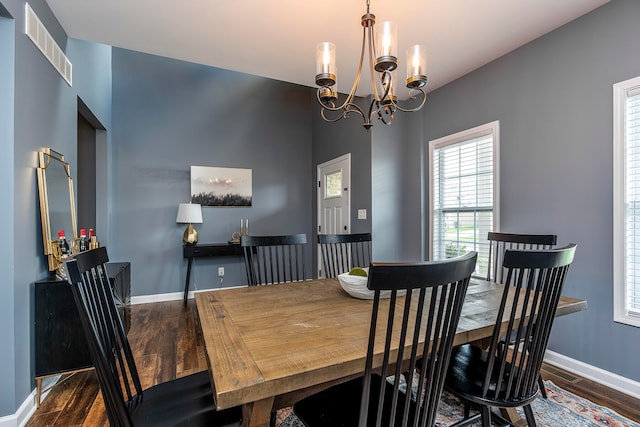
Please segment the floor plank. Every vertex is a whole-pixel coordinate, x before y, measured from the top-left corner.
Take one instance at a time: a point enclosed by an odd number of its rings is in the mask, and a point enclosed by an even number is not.
[[[175,301],[136,305],[131,307],[131,329],[128,335],[143,387],[146,388],[154,384],[207,369],[202,339],[196,332],[199,325],[197,317],[194,312],[193,300],[190,300],[188,306],[184,307],[182,301]],[[74,375],[72,378],[54,387],[28,422],[25,427],[60,427],[81,426],[85,427],[108,426],[104,405],[99,389],[95,372],[89,371]],[[544,365],[542,373],[544,379],[552,380],[557,386],[609,408],[635,421],[640,423],[640,400],[606,387],[587,379],[581,378],[550,365]]]

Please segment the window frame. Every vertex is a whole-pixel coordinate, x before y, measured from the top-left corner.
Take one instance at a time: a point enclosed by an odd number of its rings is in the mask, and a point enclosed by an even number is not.
[[[433,260],[435,255],[434,250],[434,243],[435,234],[433,229],[434,225],[434,201],[435,169],[433,165],[434,159],[434,150],[484,136],[491,135],[493,140],[492,154],[493,158],[493,230],[499,232],[500,216],[500,170],[499,163],[500,131],[499,121],[497,120],[433,140],[428,141],[428,189],[429,193],[428,202],[428,210],[429,214],[428,227],[429,238],[428,253],[428,259]]]
[[[626,149],[626,106],[627,94],[631,89],[640,89],[640,76],[613,85],[613,283],[614,321],[636,327],[640,327],[640,316],[636,314],[628,314],[626,307],[627,284],[626,279],[626,236],[625,227],[626,223],[625,208],[626,199],[625,195],[626,167],[625,155]]]

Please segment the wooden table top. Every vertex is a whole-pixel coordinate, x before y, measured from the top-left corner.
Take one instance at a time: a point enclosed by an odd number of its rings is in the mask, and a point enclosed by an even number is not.
[[[244,425],[267,426],[271,410],[290,405],[302,396],[313,393],[315,388],[361,375],[364,369],[371,314],[372,301],[353,298],[342,289],[335,278],[301,282],[200,292],[195,294],[196,305],[206,349],[206,355],[217,407],[222,409],[244,404]],[[483,339],[491,334],[503,286],[472,278],[465,301],[454,345]],[[562,297],[556,315],[564,315],[586,309],[586,301]]]

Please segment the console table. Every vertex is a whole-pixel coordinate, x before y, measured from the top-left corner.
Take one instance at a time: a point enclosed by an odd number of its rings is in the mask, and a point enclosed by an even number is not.
[[[183,257],[188,259],[186,278],[184,293],[184,304],[186,307],[190,283],[190,278],[192,263],[194,258],[205,257],[235,256],[239,256],[243,254],[242,248],[240,244],[222,243],[214,243],[210,244],[184,245],[183,248]]]

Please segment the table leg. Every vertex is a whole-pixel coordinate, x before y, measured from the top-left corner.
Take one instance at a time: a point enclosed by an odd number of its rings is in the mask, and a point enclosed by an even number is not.
[[[273,397],[246,404],[242,408],[243,416],[242,427],[269,427],[272,408],[273,408],[274,398]]]
[[[188,265],[187,269],[185,285],[184,294],[184,306],[188,305],[187,304],[189,288],[190,280],[190,276],[193,258],[191,257],[189,258],[188,259]]]
[[[40,407],[42,394],[42,378],[36,378],[36,389],[37,409]]]
[[[517,412],[516,408],[501,408],[500,411],[502,416],[516,427],[526,427],[527,425],[525,420],[519,416],[518,412]]]

